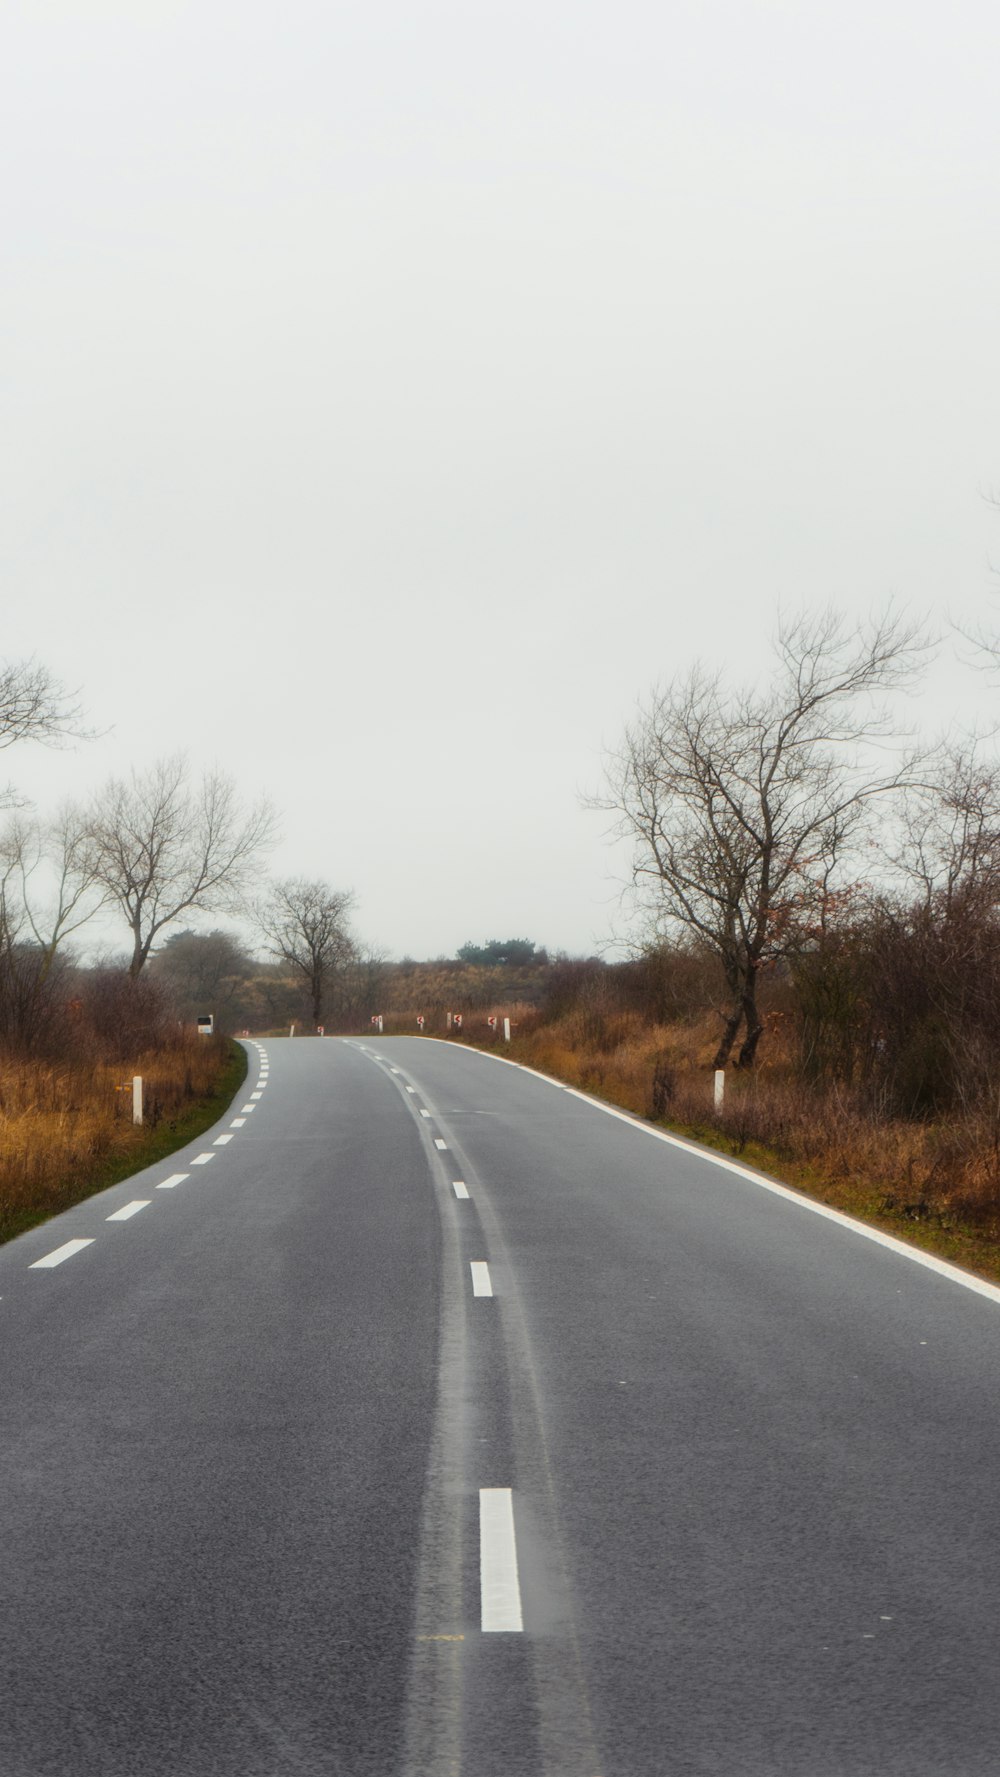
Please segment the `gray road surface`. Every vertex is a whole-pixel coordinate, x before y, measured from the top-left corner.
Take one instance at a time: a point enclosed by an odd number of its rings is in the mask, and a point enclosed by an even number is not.
[[[0,1249],[0,1522],[0,1769],[6,1777],[755,1777],[972,1777],[1000,1770],[1000,1304],[526,1072],[445,1044],[388,1038],[373,1042],[277,1040],[251,1049],[251,1079],[221,1125],[188,1149]],[[90,1241],[50,1268],[33,1263],[77,1239]],[[485,1603],[511,1626],[483,1629]],[[481,1540],[481,1510],[502,1518]]]

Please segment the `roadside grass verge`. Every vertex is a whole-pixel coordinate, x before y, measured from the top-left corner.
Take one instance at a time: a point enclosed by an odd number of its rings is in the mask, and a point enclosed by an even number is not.
[[[723,1109],[714,1111],[712,1057],[717,1029],[711,1018],[678,1025],[653,1025],[628,1011],[595,1018],[579,1011],[549,1023],[525,1017],[523,1013],[510,1045],[475,1035],[475,1044],[522,1062],[650,1122],[749,1165],[810,1197],[995,1283],[1000,1283],[1000,1131],[995,1120],[981,1112],[928,1122],[885,1116],[844,1085],[812,1085],[799,1079],[778,1038],[772,1042],[772,1060],[748,1074],[727,1070]]]
[[[230,1039],[187,1036],[165,1049],[143,1054],[126,1064],[50,1064],[12,1060],[0,1061],[0,1244],[181,1148],[219,1120],[247,1077],[247,1053]],[[143,1075],[145,1124],[132,1124],[131,1076]]]

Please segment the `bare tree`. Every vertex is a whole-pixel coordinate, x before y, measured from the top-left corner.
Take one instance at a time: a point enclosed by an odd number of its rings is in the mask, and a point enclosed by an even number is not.
[[[81,709],[71,693],[45,668],[30,660],[0,663],[0,751],[26,739],[53,746],[74,737],[87,738],[87,732],[81,726]],[[17,799],[10,785],[0,790],[0,807],[11,805]]]
[[[355,900],[351,892],[334,890],[325,881],[295,878],[274,882],[266,899],[258,905],[256,916],[271,954],[287,962],[305,978],[310,993],[313,1022],[323,1023],[324,997],[331,977],[355,960],[357,951],[346,920]]]
[[[1000,901],[1000,768],[994,758],[984,757],[982,738],[976,736],[944,746],[920,782],[907,789],[902,806],[901,831],[895,843],[883,848],[898,872],[918,887],[926,911],[949,913],[958,899],[974,899],[992,907]]]
[[[60,947],[68,937],[92,918],[108,898],[106,888],[96,880],[94,853],[87,813],[76,805],[64,804],[53,820],[45,824],[18,814],[10,823],[0,842],[0,866],[5,870],[5,880],[14,891],[21,919],[37,949],[41,979],[48,975]]]
[[[177,754],[126,780],[111,779],[95,802],[90,823],[94,875],[127,920],[134,941],[129,973],[138,976],[159,933],[184,913],[233,910],[245,898],[262,851],[272,842],[276,817],[266,801],[247,809],[240,802],[233,780],[217,771],[206,772],[196,786],[191,785],[185,756]]]
[[[734,692],[700,667],[654,696],[609,762],[607,795],[598,803],[620,815],[619,830],[635,840],[634,882],[647,891],[656,927],[694,932],[720,960],[729,998],[715,1065],[724,1067],[743,1025],[738,1066],[752,1065],[763,1029],[758,1008],[759,972],[798,941],[804,921],[815,919],[845,857],[861,836],[869,806],[913,776],[912,763],[879,756],[876,744],[893,736],[893,720],[871,697],[908,682],[927,651],[916,630],[891,614],[853,632],[833,612],[782,623],[776,641],[777,673],[770,688]]]

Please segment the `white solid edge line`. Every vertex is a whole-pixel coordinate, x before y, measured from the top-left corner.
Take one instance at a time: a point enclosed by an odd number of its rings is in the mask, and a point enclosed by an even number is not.
[[[232,1134],[227,1132],[214,1139],[213,1146],[227,1145],[234,1139]]]
[[[173,1174],[154,1188],[161,1189],[172,1189],[189,1177],[187,1172]]]
[[[440,1151],[447,1151],[447,1143],[441,1138],[439,1137],[434,1139],[434,1146]]]
[[[460,1199],[469,1199],[469,1193],[463,1180],[454,1180],[453,1186],[456,1197]]]
[[[818,1202],[751,1169],[682,1138],[652,1127],[629,1114],[523,1064],[485,1050],[464,1049],[464,1053],[478,1055],[518,1069],[602,1112],[631,1126],[648,1137],[679,1149],[706,1163],[723,1169],[800,1208],[835,1224],[995,1303],[1000,1304],[1000,1288],[946,1261],[911,1246],[893,1236]],[[429,1039],[440,1043],[444,1039]]]
[[[523,1625],[511,1488],[480,1488],[480,1547],[481,1627],[483,1632],[521,1632]]]
[[[190,1162],[190,1165],[205,1165],[216,1157],[212,1152],[206,1152],[194,1157]]]
[[[105,1221],[124,1221],[129,1219],[144,1208],[150,1206],[151,1200],[134,1200],[107,1217]]]
[[[482,1261],[471,1261],[470,1266],[472,1277],[473,1296],[478,1297],[492,1297],[494,1292],[488,1262]]]
[[[83,1249],[94,1243],[92,1238],[77,1238],[69,1241],[31,1264],[28,1268],[53,1268]]]

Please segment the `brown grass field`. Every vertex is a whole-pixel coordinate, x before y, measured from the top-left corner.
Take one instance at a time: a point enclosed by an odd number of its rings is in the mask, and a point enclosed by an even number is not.
[[[245,1052],[222,1038],[205,1039],[191,1033],[152,1053],[138,1054],[127,1064],[50,1063],[0,1057],[0,1240],[6,1240],[181,1146],[218,1118],[246,1075]],[[144,1082],[144,1124],[138,1127],[132,1123],[131,1078],[140,1073]]]

